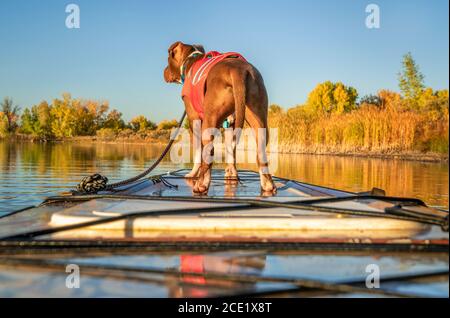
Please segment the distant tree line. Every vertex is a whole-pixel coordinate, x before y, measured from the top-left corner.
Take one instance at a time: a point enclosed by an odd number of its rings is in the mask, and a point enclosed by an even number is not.
[[[125,130],[137,133],[151,130],[170,129],[177,126],[177,121],[173,120],[169,121],[165,120],[157,124],[148,119],[142,115],[135,117],[127,123],[124,120],[121,113],[115,109],[109,110],[109,106],[107,102],[100,102],[91,100],[73,99],[70,94],[64,93],[61,99],[55,99],[50,103],[44,101],[29,108],[25,108],[21,115],[19,106],[14,106],[13,99],[6,97],[0,104],[0,136],[5,136],[18,133],[35,136],[43,139],[47,139],[78,136],[92,136],[98,134],[115,134]]]
[[[410,52],[403,57],[401,70],[398,75],[400,93],[383,89],[374,94],[359,98],[357,90],[340,82],[327,81],[319,84],[311,91],[305,103],[286,110],[276,104],[269,107],[269,126],[279,129],[279,141],[281,148],[287,151],[310,152],[352,152],[375,151],[379,152],[418,151],[448,153],[449,94],[447,90],[435,90],[424,85],[424,77]],[[36,136],[45,139],[91,135],[112,138],[119,135],[144,134],[149,131],[170,129],[178,125],[176,120],[165,120],[157,124],[142,115],[136,117],[127,123],[122,119],[122,114],[115,109],[109,110],[108,103],[89,100],[74,99],[68,94],[63,94],[62,99],[54,99],[50,104],[45,101],[26,109],[20,115],[20,108],[6,97],[0,105],[0,136],[18,133]]]

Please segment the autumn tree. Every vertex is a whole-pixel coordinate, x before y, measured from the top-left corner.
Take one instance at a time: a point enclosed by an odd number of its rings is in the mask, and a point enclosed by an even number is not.
[[[96,131],[102,127],[105,120],[106,114],[109,107],[106,102],[100,103],[96,101],[90,100],[83,100],[75,99],[71,101],[71,106],[74,112],[74,135],[94,135]]]
[[[38,136],[45,137],[51,137],[52,135],[52,127],[51,108],[49,104],[45,101],[43,101],[38,105],[33,107],[32,109],[32,113],[35,113],[37,117],[38,121],[38,127],[36,131],[37,131]]]
[[[125,128],[125,123],[123,119],[122,118],[122,113],[114,109],[108,113],[102,125],[102,128],[107,128],[111,129],[116,132],[120,130]]]
[[[96,131],[102,127],[106,119],[106,115],[109,107],[107,102],[99,102],[91,100],[72,99],[70,94],[64,93],[62,99],[55,99],[50,107],[51,123],[51,130],[54,136],[59,137],[68,137],[80,135],[94,135]]]
[[[3,118],[3,122],[4,122],[2,130],[7,134],[15,132],[18,126],[18,123],[20,108],[18,105],[14,106],[13,100],[11,98],[5,97],[3,101],[0,104],[0,117]]]
[[[364,95],[366,96],[362,97],[359,104],[362,106],[363,105],[371,105],[375,106],[380,107],[382,106],[382,102],[380,97],[376,95]]]
[[[76,128],[75,125],[75,111],[71,104],[71,98],[69,94],[64,94],[62,100],[56,98],[53,102],[50,112],[52,118],[51,125],[52,132],[55,137],[70,137],[75,135],[74,133]]]
[[[399,93],[388,90],[381,90],[378,92],[378,96],[380,100],[381,104],[381,108],[389,110],[394,110],[398,111],[403,110],[404,107],[401,95]]]
[[[399,86],[404,98],[411,103],[412,108],[418,107],[418,100],[424,89],[424,78],[423,74],[419,70],[419,68],[412,56],[410,52],[403,56],[402,66],[402,70],[398,75],[399,82]]]
[[[130,121],[130,125],[133,130],[137,132],[139,131],[143,131],[146,129],[155,129],[156,125],[145,117],[146,116],[140,115],[136,117],[135,117]]]
[[[52,121],[50,113],[50,107],[46,101],[42,101],[40,104],[32,106],[31,109],[27,108],[24,111],[21,117],[21,125],[20,129],[22,133],[35,135],[36,136],[45,138],[49,138],[53,136],[52,132],[51,123]]]
[[[4,137],[8,135],[8,128],[7,130],[8,124],[7,119],[5,115],[0,110],[0,137]]]
[[[449,90],[439,90],[435,91],[431,88],[425,88],[422,92],[418,99],[418,105],[420,110],[428,112],[435,112],[439,114],[448,114],[449,104]]]
[[[278,105],[274,104],[273,104],[269,106],[269,111],[268,109],[269,114],[275,115],[282,114],[283,112],[283,108]]]
[[[174,119],[172,120],[164,120],[159,123],[157,127],[158,130],[165,130],[174,128],[178,126],[178,121]]]
[[[126,127],[125,123],[121,117],[121,113],[114,109],[108,113],[109,106],[107,102],[100,102],[92,100],[73,99],[70,94],[64,93],[62,99],[55,99],[50,105],[44,101],[39,104],[26,109],[23,114],[21,120],[21,132],[47,138],[54,137],[66,137],[88,135],[95,135],[98,130],[104,128],[109,128],[116,132]],[[156,128],[155,124],[148,121],[142,126],[147,128],[151,127]]]
[[[340,82],[334,83],[327,81],[326,82],[318,84],[308,96],[306,104],[306,108],[310,111],[317,114],[333,113],[337,113],[339,114],[351,111],[356,108],[356,101],[358,94],[355,88],[348,86],[348,87]]]

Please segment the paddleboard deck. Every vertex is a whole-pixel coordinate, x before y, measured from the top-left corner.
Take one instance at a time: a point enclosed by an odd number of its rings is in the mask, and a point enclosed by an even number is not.
[[[409,243],[413,242],[448,244],[448,234],[440,230],[438,226],[416,222],[409,220],[384,217],[386,210],[395,207],[398,203],[380,197],[360,196],[353,193],[276,177],[273,178],[279,192],[273,197],[260,197],[259,173],[251,171],[240,171],[240,181],[224,179],[224,170],[213,170],[211,186],[208,196],[193,197],[192,188],[195,180],[183,178],[188,171],[184,169],[142,180],[109,192],[101,192],[96,196],[77,197],[81,201],[72,201],[72,196],[49,199],[44,206],[4,218],[0,222],[0,236],[4,238],[18,237],[26,233],[34,233],[32,237],[43,239],[100,239],[123,240],[175,241],[312,242],[328,242]],[[307,207],[287,207],[283,204],[298,204],[302,202],[313,202]],[[322,211],[326,209],[335,209],[333,213]],[[353,212],[365,212],[356,216]],[[272,203],[276,206],[266,206]],[[421,207],[423,211],[429,208]]]

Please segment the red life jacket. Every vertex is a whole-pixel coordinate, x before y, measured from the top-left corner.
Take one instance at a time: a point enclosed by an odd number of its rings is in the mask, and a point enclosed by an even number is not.
[[[180,271],[183,273],[187,272],[198,273],[205,273],[204,266],[204,256],[200,255],[180,255]],[[183,277],[183,281],[193,283],[201,284],[205,284],[206,282],[205,278],[200,276],[187,276]]]
[[[203,104],[205,92],[205,86],[209,71],[218,63],[226,58],[238,58],[246,61],[244,57],[238,53],[232,52],[224,53],[220,53],[216,51],[212,51],[205,54],[205,56],[194,63],[186,75],[181,94],[182,98],[187,97],[202,120],[204,116],[204,109]]]
[[[181,273],[205,273],[204,264],[204,255],[180,255],[180,269]],[[189,290],[189,297],[203,297],[203,298],[208,296],[207,290],[201,288],[201,286],[206,285],[206,281],[205,277],[199,276],[183,276],[181,279],[183,282],[198,285],[200,285],[199,289],[194,287]]]

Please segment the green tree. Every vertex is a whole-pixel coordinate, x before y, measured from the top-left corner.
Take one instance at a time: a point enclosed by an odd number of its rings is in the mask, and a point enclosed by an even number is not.
[[[34,134],[35,132],[34,128],[37,122],[38,122],[37,118],[33,117],[33,115],[30,109],[26,108],[22,114],[21,119],[20,131],[23,133],[28,134]]]
[[[7,134],[15,132],[18,126],[18,123],[20,108],[18,105],[14,106],[13,100],[11,98],[5,97],[3,101],[3,102],[0,103],[0,112],[2,115],[4,121],[6,121],[5,126],[3,129]]]
[[[27,108],[24,111],[21,117],[21,123],[20,130],[22,133],[34,135],[43,138],[49,138],[53,137],[52,128],[51,108],[46,101],[42,101],[40,104],[32,106],[31,109]]]
[[[424,89],[424,78],[423,74],[419,70],[419,68],[412,56],[410,52],[404,55],[402,63],[402,71],[398,74],[399,82],[399,86],[404,98],[406,98],[413,108],[417,107],[417,103]]]
[[[53,136],[52,127],[51,107],[46,101],[42,101],[39,105],[33,106],[31,111],[33,115],[37,118],[37,122],[35,126],[34,130],[37,135],[41,137],[49,138]]]

